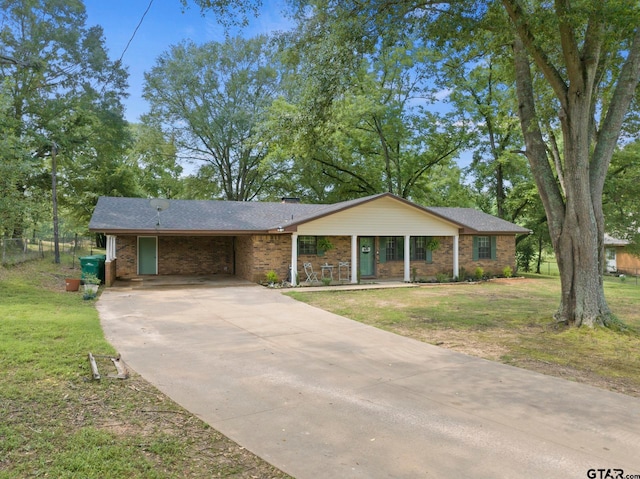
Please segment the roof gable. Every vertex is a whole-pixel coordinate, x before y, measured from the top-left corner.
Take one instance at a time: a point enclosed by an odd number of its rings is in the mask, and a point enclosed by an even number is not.
[[[316,217],[307,218],[295,225],[298,233],[304,235],[328,235],[341,236],[346,235],[369,236],[447,236],[457,234],[461,226],[454,222],[433,213],[426,209],[390,194],[372,196],[363,201],[347,205],[339,204],[340,208],[325,212]]]

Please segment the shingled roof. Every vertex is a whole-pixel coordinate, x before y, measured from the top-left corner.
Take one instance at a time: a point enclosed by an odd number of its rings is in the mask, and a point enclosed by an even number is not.
[[[283,227],[301,224],[385,196],[389,196],[439,217],[471,232],[486,233],[503,233],[520,234],[530,232],[516,225],[476,210],[465,208],[424,208],[390,194],[386,193],[328,205],[279,202],[247,202],[192,200],[169,200],[169,207],[159,212],[152,205],[148,198],[100,197],[89,225],[89,230],[111,234],[157,232],[160,228],[163,233],[214,234],[265,233]]]
[[[441,207],[430,207],[426,209],[463,226],[471,230],[481,233],[504,234],[504,233],[523,234],[529,234],[530,230],[526,229],[515,224],[475,209],[469,208]]]

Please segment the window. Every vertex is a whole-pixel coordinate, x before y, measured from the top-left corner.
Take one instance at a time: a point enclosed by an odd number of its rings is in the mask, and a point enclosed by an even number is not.
[[[473,236],[473,260],[482,260],[486,259],[495,260],[496,258],[496,236]]]
[[[427,261],[427,251],[428,237],[410,237],[411,245],[410,249],[411,253],[410,260],[420,260]]]
[[[478,238],[478,259],[491,259],[491,247],[489,237],[483,236]]]
[[[317,236],[301,236],[298,238],[299,254],[302,255],[313,255],[317,254]]]
[[[378,242],[379,261],[383,263],[387,261],[403,260],[404,256],[404,237],[379,237]]]
[[[402,236],[397,236],[393,237],[379,237],[380,262],[393,261],[400,261],[404,260],[404,244],[405,238]],[[427,248],[431,241],[431,237],[410,237],[410,260],[432,262],[432,252]]]
[[[428,247],[433,247],[432,242],[438,244],[437,240],[434,242],[432,237],[410,237],[411,246],[411,255],[410,259],[418,261],[424,261],[428,263],[432,263],[432,250]]]
[[[399,261],[404,259],[404,238],[401,236],[386,236],[380,238],[380,261],[384,263],[386,261]]]
[[[392,261],[398,259],[398,238],[394,236],[388,236],[387,239],[387,261]]]

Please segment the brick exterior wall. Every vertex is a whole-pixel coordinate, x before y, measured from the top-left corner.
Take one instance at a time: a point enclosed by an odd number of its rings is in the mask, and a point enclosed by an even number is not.
[[[252,236],[239,236],[235,238],[235,256],[236,260],[235,269],[235,275],[240,278],[256,282],[253,278],[254,263],[253,246],[253,241]]]
[[[291,236],[287,235],[254,235],[249,237],[245,236],[237,237],[236,242],[236,276],[258,283],[264,281],[266,273],[271,270],[275,271],[280,280],[285,280],[288,276],[289,272],[288,268],[291,260]]]
[[[233,274],[233,237],[160,237],[158,239],[158,275],[193,275],[216,274]],[[118,236],[116,240],[116,276],[124,278],[135,277],[137,273],[137,236]]]
[[[158,275],[190,275],[228,273],[258,283],[264,280],[267,272],[274,270],[282,281],[288,277],[291,252],[291,235],[253,235],[232,237],[158,237]],[[477,267],[482,267],[487,275],[500,275],[505,267],[510,266],[515,272],[515,235],[497,236],[496,259],[473,261],[473,235],[464,235],[459,237],[459,264],[461,274],[473,275]],[[334,280],[338,280],[338,262],[351,261],[351,236],[327,237],[335,247],[321,255],[298,255],[297,271],[301,282],[305,280],[303,263],[310,262],[315,272],[321,277],[321,264],[334,264]],[[411,278],[428,280],[440,273],[451,275],[453,262],[453,237],[439,237],[440,246],[432,254],[432,262],[411,261]],[[116,242],[115,276],[120,277],[134,277],[137,273],[137,236],[118,236]],[[379,262],[379,254],[376,259],[376,279],[404,279],[404,264],[403,260]],[[376,252],[379,246],[380,239],[376,238]]]
[[[127,278],[135,277],[137,274],[137,236],[116,236],[116,277]]]
[[[434,279],[437,274],[443,273],[450,277],[453,272],[453,237],[433,237],[439,241],[439,246],[436,250],[432,251],[432,257],[429,263],[423,260],[414,260],[410,261],[410,273],[411,279],[422,280]],[[397,279],[403,280],[404,276],[404,260],[392,260],[381,263],[379,257],[379,238],[376,238],[376,249],[377,253],[376,268],[376,273],[378,278]]]
[[[502,275],[504,267],[509,266],[515,273],[515,255],[516,251],[515,244],[515,235],[504,235],[496,237],[496,259],[473,260],[473,235],[464,235],[459,237],[459,263],[461,276],[463,272],[463,268],[467,275],[473,276],[477,267],[483,268],[485,275]]]
[[[333,244],[334,248],[325,252],[321,255],[308,255],[298,254],[298,272],[300,283],[304,282],[307,279],[304,271],[304,263],[311,263],[313,270],[319,279],[321,278],[321,266],[326,263],[334,265],[333,272],[334,280],[338,281],[338,263],[350,261],[351,257],[351,237],[343,236],[336,237],[324,237]]]
[[[111,286],[116,279],[116,269],[117,260],[111,261],[105,261],[105,286]]]
[[[220,236],[222,237],[158,237],[158,275],[193,275],[216,274],[231,274],[233,270],[233,237]]]

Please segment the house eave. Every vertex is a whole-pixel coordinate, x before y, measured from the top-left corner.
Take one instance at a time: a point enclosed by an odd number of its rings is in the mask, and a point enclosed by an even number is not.
[[[117,229],[89,228],[92,233],[102,233],[108,235],[124,235],[147,236],[238,236],[245,235],[268,234],[275,234],[268,230],[180,230],[156,228],[152,229]]]

